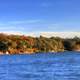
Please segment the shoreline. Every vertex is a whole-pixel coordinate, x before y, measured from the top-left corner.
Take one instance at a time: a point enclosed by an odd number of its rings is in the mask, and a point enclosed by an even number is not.
[[[16,53],[10,53],[6,52],[4,53],[0,51],[0,55],[27,55],[25,54],[29,55],[36,54],[41,54],[41,53],[45,54],[50,53],[48,54],[54,53],[52,54],[57,54],[61,52],[68,52],[66,51],[70,52],[72,51],[65,50],[63,51],[51,52],[29,52],[25,53],[27,52],[24,52],[20,53],[22,52],[18,53],[20,52]],[[74,52],[80,52],[80,50],[71,50]]]
[[[21,35],[22,36],[16,35],[12,35],[0,34],[0,54],[33,54],[37,53],[35,54],[42,52],[43,53],[50,52],[51,53],[55,53],[67,51],[78,51],[79,53],[80,49],[80,38],[74,37],[75,38],[66,39],[65,37],[65,39],[58,37],[53,37],[47,38],[42,36],[38,37],[33,37]]]

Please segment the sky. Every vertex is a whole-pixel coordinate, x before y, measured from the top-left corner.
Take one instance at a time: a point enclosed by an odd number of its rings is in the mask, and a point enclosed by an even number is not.
[[[0,0],[0,32],[12,32],[17,33],[15,32],[26,33],[30,33],[47,32],[79,32],[80,30],[80,0]]]

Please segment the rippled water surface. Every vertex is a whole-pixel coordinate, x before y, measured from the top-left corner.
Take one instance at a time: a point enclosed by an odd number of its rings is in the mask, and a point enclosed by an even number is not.
[[[65,52],[61,53],[57,53],[59,54],[53,53],[55,54],[51,53],[48,53],[44,54],[44,53],[28,55],[1,55],[0,58],[0,80],[80,80],[80,53],[78,52]]]

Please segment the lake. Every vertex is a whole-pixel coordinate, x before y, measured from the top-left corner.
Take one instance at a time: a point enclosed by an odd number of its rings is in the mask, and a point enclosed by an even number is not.
[[[53,53],[42,53],[27,55],[0,55],[0,80],[80,80],[80,54],[79,52],[75,52],[69,51],[71,52],[67,52]]]

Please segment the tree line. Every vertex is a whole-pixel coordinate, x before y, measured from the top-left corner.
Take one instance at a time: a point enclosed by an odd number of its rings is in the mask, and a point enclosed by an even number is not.
[[[20,35],[8,35],[1,33],[0,36],[0,52],[5,53],[7,52],[11,54],[15,54],[29,52],[33,52],[31,53],[35,52],[33,53],[42,52],[60,52],[68,50],[69,51],[76,50],[80,50],[80,38],[76,37],[72,38],[67,38],[63,39],[65,38],[55,37],[51,37],[49,38],[41,36],[39,37],[35,37]]]

